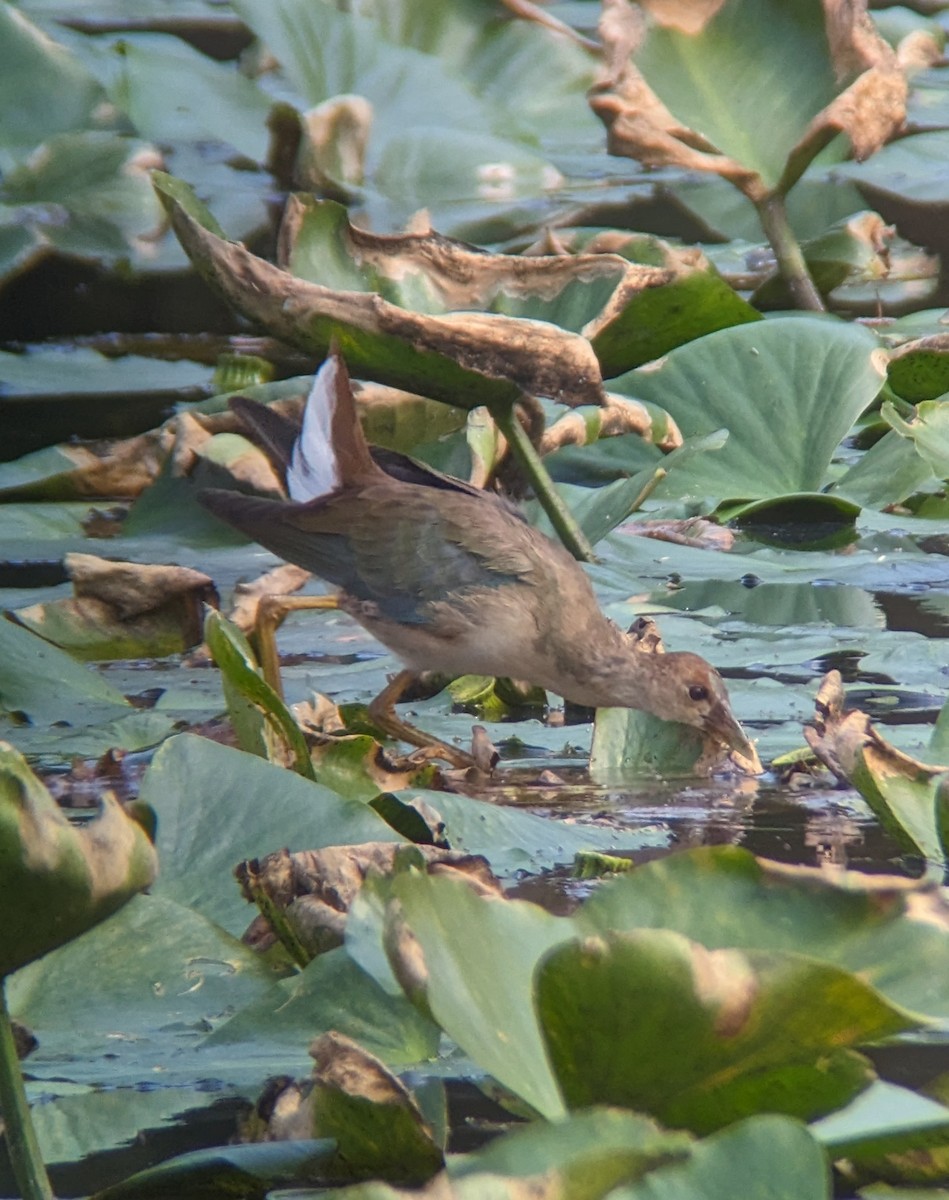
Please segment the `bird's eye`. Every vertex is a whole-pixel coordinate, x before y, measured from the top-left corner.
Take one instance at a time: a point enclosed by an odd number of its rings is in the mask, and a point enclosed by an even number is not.
[[[689,694],[691,701],[700,702],[708,699],[708,690],[705,686],[699,685],[692,685],[689,689]]]

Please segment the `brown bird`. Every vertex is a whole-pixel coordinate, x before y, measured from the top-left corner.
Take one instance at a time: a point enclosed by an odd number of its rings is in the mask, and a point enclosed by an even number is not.
[[[288,502],[220,490],[204,491],[200,499],[214,514],[276,554],[339,587],[337,603],[407,665],[370,706],[373,717],[387,732],[417,745],[445,745],[397,718],[393,706],[416,673],[430,671],[452,676],[467,674],[515,677],[540,686],[581,706],[637,708],[692,727],[755,761],[755,752],[733,714],[722,677],[705,659],[691,653],[648,654],[601,612],[587,574],[563,547],[529,525],[517,507],[498,496],[432,470],[403,455],[368,446],[360,426],[345,364],[333,354],[318,372],[305,411],[302,429],[257,402],[238,397],[230,402],[252,439],[264,448],[286,482]],[[450,747],[454,761],[470,761]]]

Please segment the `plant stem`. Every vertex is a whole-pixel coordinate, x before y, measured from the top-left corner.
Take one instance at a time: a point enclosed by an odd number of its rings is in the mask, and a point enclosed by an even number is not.
[[[492,416],[524,471],[538,500],[564,545],[577,560],[591,562],[595,560],[593,549],[577,522],[555,489],[548,473],[536,449],[520,423],[514,410],[514,405],[492,408]]]
[[[774,194],[755,204],[763,230],[774,251],[780,271],[786,282],[796,306],[805,310],[820,312],[826,311],[824,303],[808,269],[803,253],[788,220],[784,196],[780,194]]]
[[[7,1147],[13,1170],[23,1200],[53,1200],[53,1194],[39,1148],[26,1096],[5,995],[5,980],[0,979],[0,1108],[4,1119]]]

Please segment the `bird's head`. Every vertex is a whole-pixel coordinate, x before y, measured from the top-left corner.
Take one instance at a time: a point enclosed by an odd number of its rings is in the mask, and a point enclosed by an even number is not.
[[[750,759],[755,757],[754,749],[732,712],[725,683],[718,671],[698,655],[687,652],[674,652],[654,656],[654,663],[661,672],[663,687],[654,689],[649,708],[663,719],[693,726]]]

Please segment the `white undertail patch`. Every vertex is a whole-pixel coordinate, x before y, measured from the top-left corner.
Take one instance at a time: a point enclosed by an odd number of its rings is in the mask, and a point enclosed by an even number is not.
[[[298,502],[308,502],[322,497],[337,489],[341,481],[339,465],[332,440],[332,425],[336,402],[338,363],[335,357],[330,357],[317,373],[306,404],[301,432],[295,443],[286,478],[286,484],[290,498]]]

